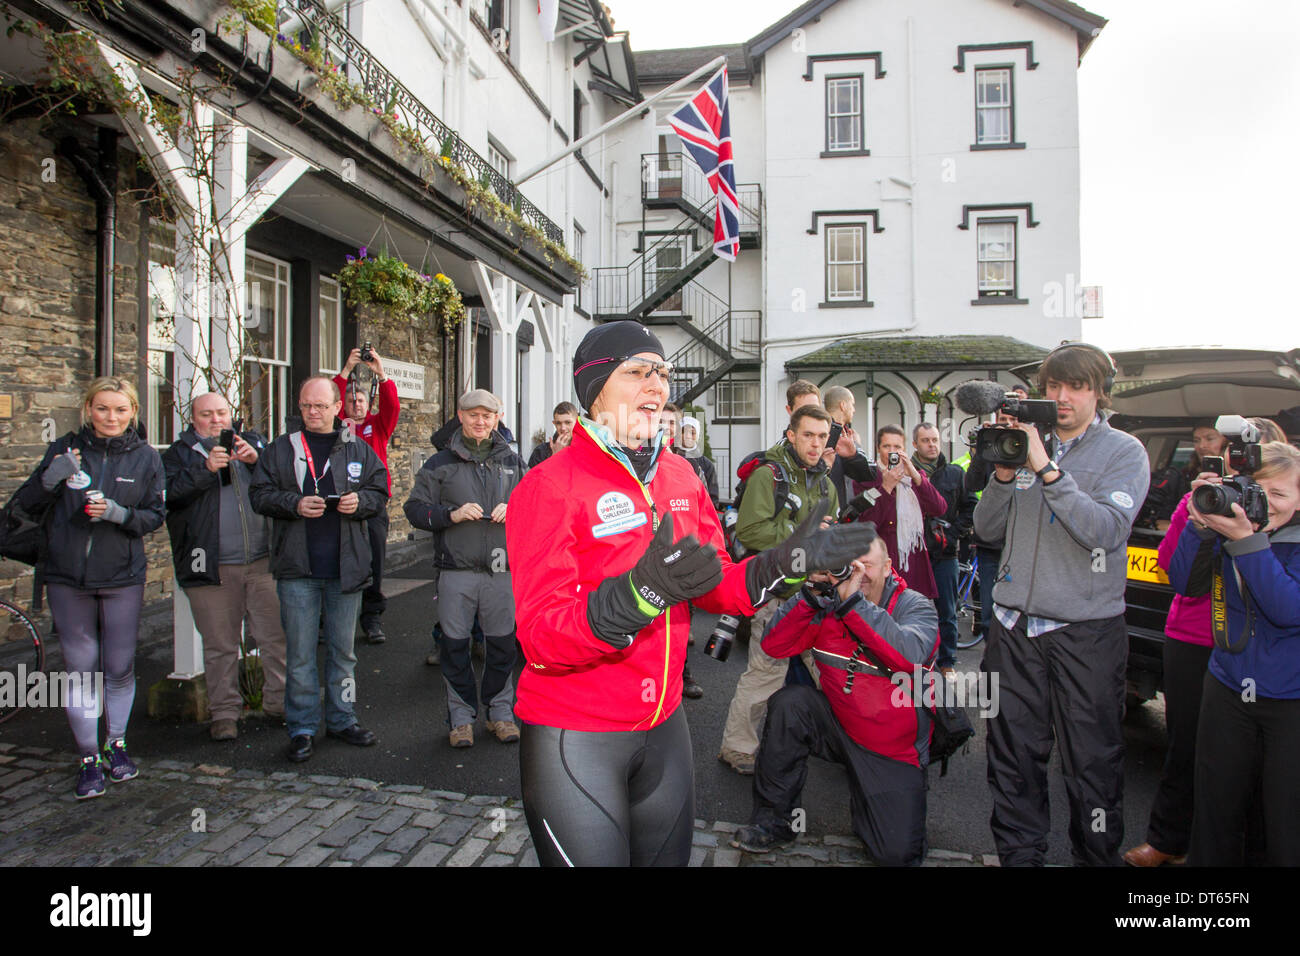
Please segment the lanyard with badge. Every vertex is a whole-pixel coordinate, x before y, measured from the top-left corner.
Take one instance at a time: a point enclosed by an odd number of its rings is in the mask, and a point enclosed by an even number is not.
[[[300,435],[306,464],[309,472],[313,481],[313,493],[319,496],[319,480],[314,465],[314,460],[305,433]],[[329,469],[329,461],[327,459],[321,473],[321,478]]]

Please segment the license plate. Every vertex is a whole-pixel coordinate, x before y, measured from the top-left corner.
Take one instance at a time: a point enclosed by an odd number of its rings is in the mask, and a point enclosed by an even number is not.
[[[1128,565],[1127,574],[1129,579],[1169,585],[1168,575],[1157,564],[1158,552],[1154,549],[1142,548],[1130,546],[1127,550]]]

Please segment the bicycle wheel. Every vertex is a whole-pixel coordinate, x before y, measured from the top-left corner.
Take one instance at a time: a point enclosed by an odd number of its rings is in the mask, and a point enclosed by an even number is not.
[[[969,637],[964,637],[959,625],[956,645],[959,650],[977,646],[985,636],[978,628],[981,618],[979,598],[980,588],[977,568],[973,565],[962,565],[957,597],[959,619],[964,618],[968,620],[970,626]]]
[[[19,704],[25,697],[28,675],[43,670],[45,661],[44,643],[36,625],[21,609],[0,600],[0,723],[10,719],[22,708]]]

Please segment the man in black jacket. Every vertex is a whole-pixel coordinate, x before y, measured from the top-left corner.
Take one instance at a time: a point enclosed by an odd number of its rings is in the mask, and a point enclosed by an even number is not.
[[[946,679],[955,679],[956,643],[958,632],[956,596],[958,580],[958,539],[971,530],[976,497],[964,488],[965,473],[959,466],[949,463],[940,450],[941,443],[939,429],[931,423],[922,422],[913,429],[913,464],[927,477],[949,506],[941,520],[947,524],[945,529],[932,520],[927,520],[926,545],[937,589],[936,606],[939,615],[940,645],[936,665]]]
[[[219,443],[222,431],[232,427],[232,411],[224,396],[214,392],[197,396],[191,405],[192,425],[162,455],[166,478],[167,527],[171,541],[176,582],[183,588],[203,643],[205,674],[212,721],[209,730],[213,740],[235,740],[242,702],[238,684],[239,647],[246,614],[257,642],[264,676],[263,712],[269,716],[284,716],[285,640],[280,618],[280,607],[269,565],[269,538],[266,519],[254,512],[249,496],[254,467],[266,442],[252,430],[233,435],[233,454]]]
[[[312,376],[303,382],[298,399],[305,430],[280,436],[260,456],[249,494],[255,511],[272,518],[270,571],[276,579],[287,646],[286,722],[291,740],[287,758],[296,763],[310,759],[321,718],[316,650],[321,613],[323,608],[327,683],[324,716],[327,734],[361,747],[375,744],[375,735],[357,724],[354,708],[356,696],[353,638],[363,590],[371,578],[371,553],[366,521],[386,506],[388,496],[385,467],[371,448],[338,428],[335,421],[342,404],[336,384],[328,376]]]
[[[520,733],[513,717],[514,599],[506,553],[505,522],[508,498],[522,477],[525,465],[496,428],[501,402],[488,391],[477,388],[463,395],[457,405],[461,429],[452,435],[445,448],[430,458],[419,472],[403,511],[414,526],[434,533],[438,583],[438,611],[441,628],[441,664],[447,691],[451,746],[471,747],[480,696],[488,709],[487,729],[503,742],[517,742]],[[480,694],[470,659],[471,632],[476,615],[485,634],[486,655]]]
[[[528,461],[528,469],[536,467],[556,453],[569,445],[578,416],[578,410],[572,403],[566,401],[558,403],[553,411],[552,423],[554,428],[553,437],[548,441],[542,441],[534,447]]]
[[[861,451],[852,424],[855,407],[855,399],[851,390],[843,386],[832,386],[826,389],[823,398],[824,407],[832,416],[832,432],[824,457],[830,470],[829,475],[843,509],[853,498],[852,489],[854,481],[868,482],[877,480],[877,472],[871,460]]]

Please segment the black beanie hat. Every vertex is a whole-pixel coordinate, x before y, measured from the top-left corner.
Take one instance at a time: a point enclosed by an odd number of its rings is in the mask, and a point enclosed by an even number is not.
[[[609,377],[619,364],[615,360],[645,352],[651,352],[666,360],[665,350],[657,336],[641,323],[629,319],[599,325],[589,331],[578,345],[573,361],[576,392],[584,410],[589,410]]]

